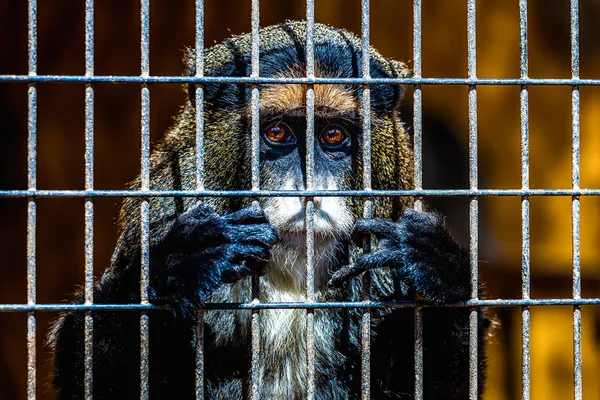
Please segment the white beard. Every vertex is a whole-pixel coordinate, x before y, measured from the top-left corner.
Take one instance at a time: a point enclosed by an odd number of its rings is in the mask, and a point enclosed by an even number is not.
[[[261,310],[261,349],[263,355],[269,354],[268,360],[263,360],[261,371],[262,390],[261,398],[270,399],[304,399],[307,384],[306,367],[306,309],[288,310]],[[295,197],[269,198],[262,206],[271,223],[278,231],[281,239],[273,248],[267,274],[262,280],[261,291],[261,302],[306,302],[306,238],[305,207],[303,199]],[[317,301],[323,301],[327,291],[326,285],[339,261],[340,247],[348,238],[354,219],[348,208],[347,200],[337,197],[314,198],[315,213],[314,224],[314,281],[315,297]],[[316,355],[323,363],[341,356],[334,347],[334,342],[327,334],[332,316],[320,309],[315,314],[315,345]],[[290,182],[281,189],[293,189]],[[337,187],[326,187],[333,190]]]

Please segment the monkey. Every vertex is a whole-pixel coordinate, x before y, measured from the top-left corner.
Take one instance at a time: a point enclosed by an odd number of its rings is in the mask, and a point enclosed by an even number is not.
[[[149,197],[149,301],[159,309],[149,311],[149,391],[151,399],[195,399],[195,358],[197,311],[210,302],[252,302],[250,276],[260,275],[260,302],[306,302],[306,197],[227,197]],[[440,214],[414,210],[414,197],[375,197],[372,218],[362,218],[362,197],[323,196],[314,198],[314,282],[316,302],[360,301],[363,283],[358,274],[370,274],[369,298],[379,301],[420,301],[432,307],[423,307],[423,383],[425,399],[467,399],[469,383],[469,310],[463,307],[434,307],[469,300],[471,292],[469,253],[453,237]],[[358,84],[314,84],[314,188],[320,190],[349,190],[363,188],[362,92]],[[204,83],[204,89],[205,181],[206,190],[247,190],[251,188],[251,92],[246,84]],[[260,85],[260,188],[266,190],[306,190],[306,84],[275,83]],[[361,309],[348,308],[314,309],[315,399],[359,399],[361,389]],[[251,392],[251,310],[207,310],[203,312],[204,336],[204,392],[207,399],[248,399]],[[259,391],[260,399],[297,399],[306,398],[306,309],[261,309]],[[93,311],[93,393],[95,399],[137,399],[140,395],[140,313],[135,311]],[[414,395],[414,313],[411,307],[372,309],[369,389],[373,399],[412,399]],[[414,164],[410,133],[401,119],[400,106],[404,91],[402,85],[372,84],[370,97],[372,189],[379,190],[413,190]],[[140,304],[141,242],[140,197],[125,198],[118,220],[121,232],[108,268],[94,286],[94,301],[98,304]],[[174,124],[153,151],[150,162],[150,190],[196,190],[196,123],[195,84],[188,84],[188,97]],[[67,311],[57,319],[48,337],[54,354],[52,383],[60,400],[84,397],[84,311]],[[306,23],[291,21],[260,29],[260,77],[306,77]],[[321,24],[314,24],[314,62],[316,77],[361,78],[362,49],[360,39],[350,32]],[[204,76],[250,76],[251,67],[251,35],[235,36],[205,51]],[[368,61],[372,78],[396,78],[410,75],[405,63],[386,59],[371,47]],[[483,394],[486,367],[485,340],[491,323],[486,309],[478,312],[478,391]],[[195,52],[191,48],[184,57],[187,75],[195,76]],[[363,240],[369,236],[377,240],[373,252],[363,252]],[[130,187],[140,189],[139,177]]]

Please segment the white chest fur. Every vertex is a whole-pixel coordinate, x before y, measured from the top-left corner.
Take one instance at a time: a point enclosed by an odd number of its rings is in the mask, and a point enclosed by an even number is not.
[[[272,309],[260,311],[261,372],[261,399],[302,399],[306,397],[307,379],[307,311],[303,309]],[[303,248],[279,244],[274,247],[268,274],[261,279],[261,302],[306,302],[306,260]],[[335,349],[335,332],[341,324],[336,320],[340,315],[333,311],[325,310],[314,310],[315,350],[315,363],[325,370],[333,370],[343,362],[344,356]],[[206,313],[206,322],[216,327],[215,345],[224,345],[232,340],[246,340],[250,337],[251,313],[243,311],[218,311]],[[316,248],[315,258],[315,285],[317,301],[325,301],[323,297],[327,292],[326,283],[330,276],[329,266],[336,244],[332,241]],[[212,302],[226,301],[241,302],[250,301],[250,279],[245,279],[237,284],[224,287],[213,295]]]
[[[261,385],[263,389],[261,398],[270,399],[301,399],[306,397],[307,379],[307,312],[304,308],[293,310],[266,310],[261,312],[261,343],[262,365],[261,374],[262,380]],[[326,363],[333,362],[342,356],[335,350],[333,337],[329,334],[331,330],[331,314],[316,309],[314,314],[315,350],[316,361],[324,368]],[[304,301],[304,296],[292,296],[289,292],[269,291],[269,301],[287,302]]]

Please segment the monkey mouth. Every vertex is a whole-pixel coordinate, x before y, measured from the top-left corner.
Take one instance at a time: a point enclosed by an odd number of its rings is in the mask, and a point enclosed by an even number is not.
[[[313,229],[315,236],[327,238],[333,238],[339,236],[341,232],[337,227],[338,226],[328,213],[316,208],[315,207],[313,223]],[[289,218],[278,230],[283,237],[290,236],[300,236],[305,237],[307,230],[307,220],[306,210],[302,208],[302,211]]]

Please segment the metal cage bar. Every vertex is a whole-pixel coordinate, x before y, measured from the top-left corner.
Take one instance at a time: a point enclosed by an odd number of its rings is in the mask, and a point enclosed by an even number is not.
[[[257,304],[249,302],[241,303],[207,303],[204,308],[208,310],[236,310],[241,309],[245,310],[260,309],[331,309],[335,308],[350,309],[358,309],[363,308],[380,309],[413,308],[417,307],[428,308],[433,306],[419,302],[381,301],[329,302],[318,302],[268,302]],[[0,312],[31,312],[68,311],[72,310],[83,311],[93,310],[98,311],[146,311],[150,310],[163,311],[169,311],[169,307],[138,303],[128,304],[95,304],[91,305],[79,304],[0,304]],[[434,307],[462,308],[501,307],[520,307],[527,306],[531,307],[546,306],[577,306],[589,305],[593,306],[600,305],[600,298],[589,297],[576,299],[570,298],[536,299],[483,299],[471,300],[452,304],[438,305]]]
[[[252,190],[256,191],[260,189],[260,119],[259,110],[260,90],[258,84],[253,84],[251,91],[251,128],[252,150],[251,160],[252,184]],[[252,310],[251,331],[251,396],[252,400],[259,400],[261,393],[261,335],[260,328],[261,322],[259,309]],[[259,39],[260,17],[260,4],[259,0],[252,0],[251,23],[252,46],[251,47],[251,77],[259,77],[260,73],[260,46]],[[260,278],[258,274],[254,274],[251,280],[253,304],[260,302]]]
[[[243,84],[303,84],[307,85],[316,84],[339,84],[360,85],[364,84],[377,85],[444,85],[477,86],[502,85],[519,86],[523,85],[538,86],[600,86],[600,79],[546,78],[441,78],[420,78],[410,77],[388,78],[368,78],[304,77],[291,78],[259,77],[207,76],[202,77],[188,76],[157,76],[97,75],[90,77],[80,75],[0,75],[0,82],[66,82],[85,83],[89,82],[120,83],[165,83],[192,84],[196,83]]]
[[[421,85],[415,85],[413,91],[413,141],[414,163],[414,188],[417,190],[422,190],[422,135],[423,130],[422,121],[422,90]],[[422,400],[424,395],[423,370],[423,319],[421,307],[414,307],[414,396],[415,400]],[[417,78],[421,78],[422,72],[422,31],[421,0],[413,0],[413,77]],[[417,197],[414,204],[415,210],[422,211],[422,198]]]
[[[573,84],[571,92],[572,136],[572,187],[577,190],[580,186],[580,97],[579,86]],[[575,195],[572,198],[572,253],[573,283],[572,295],[574,299],[581,299],[580,243],[580,197]],[[574,305],[573,310],[573,356],[574,400],[581,400],[583,395],[582,390],[582,365],[581,342],[581,310],[579,305]],[[570,34],[571,48],[571,70],[572,78],[579,78],[579,0],[571,0],[570,7],[570,14],[571,30]]]
[[[141,262],[140,293],[141,305],[149,304],[149,295],[148,291],[150,272],[150,206],[148,198],[142,198],[140,212],[141,220]],[[142,190],[148,190],[150,185],[150,91],[147,84],[143,83],[141,89],[141,170],[140,177]],[[146,312],[142,312],[140,318],[140,399],[149,399],[149,335],[149,316]],[[141,0],[141,76],[149,76],[150,71],[149,56],[149,50],[150,30],[149,26],[150,0]]]
[[[93,276],[94,256],[94,197],[85,197],[85,262],[85,275],[84,298],[85,304],[93,304],[94,292],[94,280]],[[93,83],[86,83],[85,92],[85,190],[94,190],[94,92]],[[87,400],[93,400],[93,316],[89,310],[84,316],[84,393]],[[93,76],[94,72],[94,0],[86,0],[85,7],[85,70],[86,76]]]
[[[313,84],[307,84],[306,89],[306,189],[310,190],[314,189],[314,147],[315,143],[314,132],[315,97]],[[314,214],[315,214],[313,197],[306,197],[306,204],[306,289],[306,300],[309,304],[315,301],[314,273]],[[307,308],[306,317],[307,386],[307,400],[314,400],[316,392],[315,371],[315,317],[313,308]],[[314,55],[314,0],[306,0],[306,72],[307,78],[314,78],[315,74]]]
[[[255,190],[127,190],[38,190],[34,189],[28,190],[0,190],[0,197],[9,198],[49,198],[114,197],[122,198],[129,197],[229,197],[246,197],[250,198],[267,197],[417,197],[524,197],[571,197],[600,196],[600,189],[588,189],[574,188],[572,189],[439,189],[375,190],[370,191],[362,190]]]
[[[521,236],[522,240],[521,259],[521,274],[522,278],[521,297],[525,299],[530,299],[530,201],[528,196],[521,196]],[[522,85],[520,92],[520,112],[521,146],[521,189],[529,189],[529,116],[528,89],[527,85]],[[530,306],[524,306],[521,311],[522,329],[522,377],[521,392],[523,400],[530,400]],[[523,79],[528,77],[528,39],[527,0],[519,0],[520,55],[520,75]]]
[[[195,142],[196,146],[196,190],[201,191],[205,190],[204,161],[205,156],[204,141],[204,88],[202,84],[195,85],[195,112],[196,134]],[[204,386],[204,315],[204,310],[198,310],[196,315],[195,346],[195,377],[196,399],[201,400],[205,399]],[[195,39],[195,77],[204,77],[204,0],[195,0],[195,30],[196,34]],[[196,200],[200,201],[200,197]]]
[[[0,190],[0,198],[64,198],[109,197],[119,198],[136,197],[140,198],[163,197],[245,197],[249,198],[270,197],[416,197],[505,197],[569,197],[600,196],[600,189],[571,188],[573,189],[445,189],[391,190],[341,190],[337,191],[323,190],[259,190],[255,191],[247,190],[205,190],[201,191],[195,190],[93,190],[89,191],[81,190]]]
[[[27,304],[31,306],[36,305],[36,244],[37,206],[35,198],[29,197],[27,212]],[[28,172],[28,191],[35,191],[37,186],[37,88],[35,83],[30,82],[28,86],[28,150],[27,154]],[[29,400],[36,399],[36,315],[30,310],[27,319],[27,395]],[[28,76],[35,76],[37,72],[37,0],[29,0],[28,7]]]
[[[469,85],[468,97],[469,137],[469,181],[471,190],[476,190],[478,185],[477,128],[477,89],[476,85]],[[469,396],[471,400],[478,400],[478,309],[474,307],[470,309],[469,322],[470,329],[469,342]],[[477,195],[470,198],[470,208],[469,212],[470,220],[470,247],[471,285],[471,299],[478,300],[478,214],[479,204]],[[467,7],[468,75],[471,79],[476,79],[476,0],[468,0]]]
[[[363,188],[366,192],[371,190],[371,96],[371,90],[369,84],[363,84],[360,91],[361,95],[362,142]],[[371,375],[370,366],[371,344],[371,322],[372,318],[370,309],[363,309],[361,320],[361,396],[363,400],[370,400],[370,383]],[[361,78],[370,78],[370,0],[361,0],[361,35],[362,43]],[[370,301],[371,271],[366,271],[362,277],[362,301]],[[368,198],[364,200],[363,217],[368,218],[372,217],[373,202]],[[363,254],[371,251],[371,238],[366,238],[363,245]]]

